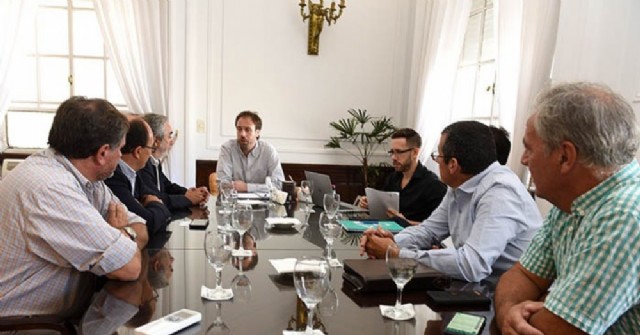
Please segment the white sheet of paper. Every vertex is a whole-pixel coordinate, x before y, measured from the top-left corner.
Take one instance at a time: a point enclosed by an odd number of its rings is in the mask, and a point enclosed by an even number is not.
[[[369,216],[371,219],[384,220],[389,218],[386,214],[387,209],[390,208],[399,211],[399,192],[387,192],[378,190],[371,188],[366,188],[365,191],[367,197],[369,212]]]
[[[293,273],[294,269],[297,259],[295,258],[284,258],[282,259],[269,259],[270,262],[279,274],[288,273]]]
[[[238,193],[238,199],[263,199],[268,198],[268,194],[262,193]]]

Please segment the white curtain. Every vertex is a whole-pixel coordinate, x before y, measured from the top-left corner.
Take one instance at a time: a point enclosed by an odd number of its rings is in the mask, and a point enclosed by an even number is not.
[[[95,7],[97,16],[114,70],[117,79],[131,112],[140,114],[153,113],[167,115],[168,55],[168,1],[162,0],[94,0]]]
[[[414,50],[412,64],[414,76],[412,82],[415,83],[409,103],[409,113],[415,113],[417,117],[415,128],[423,139],[423,144],[420,159],[425,163],[429,162],[429,153],[438,142],[442,129],[450,122],[451,104],[457,68],[471,9],[471,0],[452,1],[448,0],[430,0],[426,1],[416,1],[414,40]]]
[[[501,124],[512,133],[512,148],[508,164],[510,168],[520,176],[522,180],[526,181],[526,168],[519,163],[524,149],[522,142],[526,121],[531,112],[531,106],[537,93],[550,85],[550,76],[557,35],[560,5],[560,0],[538,0],[534,1],[514,0],[496,0],[495,7],[497,22],[496,32],[497,36],[496,79],[497,110]]]
[[[168,11],[169,5],[167,0],[94,0],[96,13],[114,70],[117,79],[125,99],[131,112],[139,114],[155,113],[168,116],[169,34]],[[170,165],[168,159],[163,163],[165,174],[171,175]]]
[[[0,3],[0,152],[7,148],[6,134],[5,119],[10,102],[10,94],[12,85],[10,79],[11,69],[17,55],[17,46],[19,34],[23,25],[33,21],[30,19],[35,15],[36,9],[35,2],[28,0],[2,0]]]

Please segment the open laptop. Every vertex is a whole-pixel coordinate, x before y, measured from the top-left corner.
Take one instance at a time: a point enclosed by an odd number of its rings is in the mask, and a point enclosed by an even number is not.
[[[312,201],[315,206],[323,208],[324,207],[323,202],[324,194],[333,192],[332,184],[329,175],[308,171],[304,171],[306,180],[311,180],[313,184],[312,197]],[[341,201],[340,204],[339,212],[366,212],[367,210],[351,204]]]

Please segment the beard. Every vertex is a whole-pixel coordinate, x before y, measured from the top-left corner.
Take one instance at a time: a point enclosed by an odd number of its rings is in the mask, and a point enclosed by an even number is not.
[[[409,170],[411,166],[412,163],[411,160],[408,160],[404,162],[400,162],[398,161],[393,163],[393,168],[394,166],[395,171],[400,172],[405,172]]]

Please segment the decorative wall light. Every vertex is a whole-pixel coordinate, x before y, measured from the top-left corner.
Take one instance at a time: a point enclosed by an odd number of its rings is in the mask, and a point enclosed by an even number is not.
[[[308,55],[318,55],[319,49],[319,38],[325,18],[329,25],[336,22],[336,21],[342,14],[343,10],[345,7],[345,0],[340,0],[339,9],[336,15],[336,6],[335,1],[332,1],[330,8],[324,8],[323,4],[323,0],[319,0],[319,3],[313,3],[313,0],[300,0],[299,7],[300,5],[300,13],[303,19],[303,22],[309,19],[308,26]],[[305,15],[305,6],[309,6],[307,13]]]

